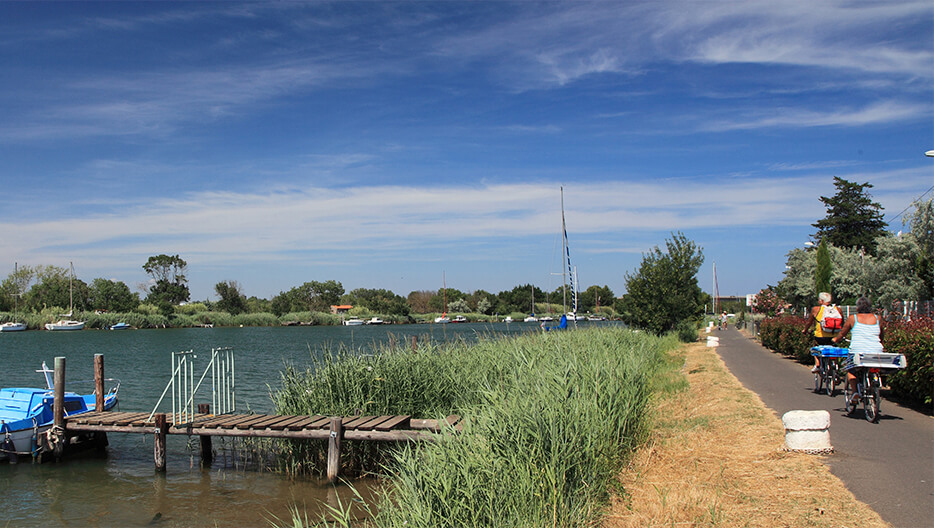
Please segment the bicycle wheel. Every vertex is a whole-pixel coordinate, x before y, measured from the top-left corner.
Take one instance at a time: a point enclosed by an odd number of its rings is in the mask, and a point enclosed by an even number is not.
[[[819,371],[814,374],[814,392],[816,393],[820,393],[822,384],[822,373]]]
[[[877,374],[869,374],[867,377],[867,396],[863,401],[865,416],[866,420],[872,423],[878,423],[880,407],[880,385]]]
[[[826,373],[824,379],[824,389],[827,395],[833,397],[836,381],[836,364],[832,362],[827,366]]]
[[[857,405],[855,404],[851,404],[851,399],[853,395],[850,390],[849,384],[846,380],[844,386],[845,407],[845,411],[848,415],[852,413],[855,409]]]

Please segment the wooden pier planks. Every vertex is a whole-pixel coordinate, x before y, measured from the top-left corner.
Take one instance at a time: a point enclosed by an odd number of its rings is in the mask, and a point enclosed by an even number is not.
[[[303,416],[295,415],[250,414],[246,415],[227,414],[222,415],[199,414],[189,423],[168,426],[168,434],[206,434],[222,436],[243,436],[292,438],[317,438],[330,429],[330,417],[322,415]],[[453,427],[460,431],[459,416],[453,415],[443,420],[413,419],[408,415],[357,415],[341,417],[342,428],[347,439],[384,440],[420,439],[426,434],[420,431],[438,432],[445,427]],[[148,432],[156,425],[146,412],[92,412],[66,418],[66,428],[78,431]]]

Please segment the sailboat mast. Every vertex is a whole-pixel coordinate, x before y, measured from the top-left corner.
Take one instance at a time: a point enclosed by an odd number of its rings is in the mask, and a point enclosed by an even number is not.
[[[568,276],[570,272],[570,261],[567,237],[565,216],[563,194],[563,186],[560,187],[561,205],[562,233],[563,257],[566,261],[566,263],[562,265],[563,291],[563,309],[564,313],[567,313],[567,302]]]
[[[70,298],[69,316],[73,315],[73,283],[74,273],[73,262],[70,261],[70,269],[71,273],[69,282]]]

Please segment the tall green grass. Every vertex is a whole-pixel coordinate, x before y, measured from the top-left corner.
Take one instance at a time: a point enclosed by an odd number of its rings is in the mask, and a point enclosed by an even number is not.
[[[648,429],[646,411],[655,374],[662,364],[663,352],[677,346],[676,336],[660,338],[616,328],[528,335],[512,339],[482,339],[474,345],[459,344],[419,349],[418,353],[385,350],[373,356],[334,355],[324,357],[316,367],[304,373],[286,372],[282,390],[274,396],[278,412],[332,414],[411,414],[418,417],[440,417],[453,413],[464,416],[463,432],[448,431],[439,442],[405,445],[380,460],[390,483],[372,522],[378,526],[434,527],[439,526],[585,526],[594,522],[606,500],[611,480]]]

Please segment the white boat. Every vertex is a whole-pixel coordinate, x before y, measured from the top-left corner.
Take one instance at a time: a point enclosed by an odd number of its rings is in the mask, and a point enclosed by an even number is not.
[[[546,315],[546,316],[541,317],[539,320],[541,322],[553,322],[554,320],[554,318]]]
[[[129,329],[132,327],[128,323],[122,322],[109,326],[109,330],[120,330]]]
[[[533,315],[531,315],[524,318],[524,322],[539,322],[539,319]]]
[[[457,323],[467,323],[468,319],[464,316],[462,315],[458,315],[450,322]]]
[[[368,325],[379,325],[384,324],[384,321],[377,317],[372,317],[370,320],[366,321],[367,326]]]
[[[27,328],[25,323],[9,322],[4,323],[0,324],[0,332],[4,332],[23,331]]]
[[[444,314],[441,315],[443,316],[437,317],[434,320],[435,323],[444,324],[451,323],[451,319]]]
[[[364,324],[364,320],[357,318],[352,318],[344,321],[343,324],[346,326],[360,326]]]
[[[44,324],[47,331],[61,331],[82,330],[86,326],[84,322],[72,320],[63,320],[65,319],[52,323]]]
[[[47,331],[64,331],[81,330],[85,327],[85,322],[63,319],[53,323],[44,324]],[[71,316],[73,313],[73,289],[74,269],[72,263],[70,269],[71,273],[69,279],[69,290],[70,300],[69,311],[65,316]]]
[[[7,322],[0,324],[0,332],[7,332],[22,331],[26,330],[26,324],[21,322],[16,322],[18,309],[18,297],[22,295],[18,290],[16,293],[11,294],[14,298],[14,310],[13,321]],[[17,272],[18,270],[18,266],[15,262],[14,269],[14,277],[18,276]]]
[[[514,320],[510,317],[512,316],[506,316],[503,322],[508,323],[512,323],[513,321]]]

